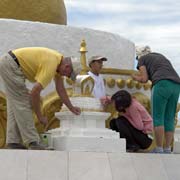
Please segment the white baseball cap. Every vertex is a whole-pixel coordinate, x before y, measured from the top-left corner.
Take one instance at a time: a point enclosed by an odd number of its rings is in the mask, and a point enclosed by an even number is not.
[[[95,61],[101,61],[99,60],[103,61],[107,61],[107,58],[102,56],[92,56],[92,57],[88,59],[88,65],[90,66],[91,63]]]

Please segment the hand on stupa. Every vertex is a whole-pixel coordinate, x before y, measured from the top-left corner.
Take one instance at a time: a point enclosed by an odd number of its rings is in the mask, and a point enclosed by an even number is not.
[[[76,115],[80,115],[81,113],[81,109],[78,107],[73,106],[70,110],[70,111]]]

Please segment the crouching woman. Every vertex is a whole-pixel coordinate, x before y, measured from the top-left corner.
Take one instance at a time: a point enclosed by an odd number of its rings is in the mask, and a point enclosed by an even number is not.
[[[144,149],[148,148],[151,144],[152,143],[152,139],[147,135],[152,132],[153,128],[152,119],[150,115],[144,107],[134,98],[130,95],[130,93],[124,90],[119,90],[121,91],[116,92],[111,98],[116,110],[120,113],[119,117],[115,119],[112,119],[110,123],[110,128],[120,133],[120,137],[126,139],[126,147],[127,151],[131,152],[135,152],[139,150],[140,149]]]

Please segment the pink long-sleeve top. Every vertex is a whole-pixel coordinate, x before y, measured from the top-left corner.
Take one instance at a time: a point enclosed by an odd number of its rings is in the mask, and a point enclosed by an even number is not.
[[[126,107],[126,112],[122,114],[135,128],[142,131],[143,133],[147,134],[152,132],[153,128],[152,118],[145,108],[134,98],[132,98],[132,102],[130,106],[127,109]]]

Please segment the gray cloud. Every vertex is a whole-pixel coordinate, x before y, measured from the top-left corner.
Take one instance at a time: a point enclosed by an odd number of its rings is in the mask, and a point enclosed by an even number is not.
[[[177,0],[155,0],[151,1],[137,0],[105,0],[101,1],[93,0],[65,0],[65,2],[68,14],[68,24],[73,26],[86,27],[119,34],[124,37],[129,39],[137,44],[144,45],[150,45],[153,50],[164,54],[170,58],[172,62],[179,74],[180,74],[180,65],[179,61],[180,53],[180,34],[179,36],[180,28],[180,21],[179,23],[180,15],[180,2]]]

